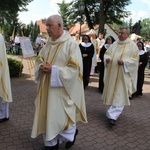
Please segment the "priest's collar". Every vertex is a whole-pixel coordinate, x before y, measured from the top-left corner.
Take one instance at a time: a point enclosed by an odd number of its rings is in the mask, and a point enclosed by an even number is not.
[[[131,42],[131,39],[129,38],[125,39],[127,40],[122,41],[118,40],[117,43],[120,45],[126,44]]]
[[[57,42],[66,32],[64,29],[63,33],[59,38],[55,39],[51,39],[52,41],[56,41]]]
[[[56,44],[61,43],[65,41],[70,38],[70,34],[66,31],[64,31],[62,35],[58,38],[54,40],[50,39],[49,43],[50,42],[52,44]]]

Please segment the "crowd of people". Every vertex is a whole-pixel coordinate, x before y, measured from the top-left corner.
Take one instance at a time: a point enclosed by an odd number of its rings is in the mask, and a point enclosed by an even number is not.
[[[142,90],[144,82],[144,73],[148,60],[148,56],[144,49],[144,44],[140,41],[133,41],[130,37],[130,30],[126,27],[119,27],[118,39],[115,40],[111,35],[104,39],[104,35],[101,32],[96,39],[96,32],[93,31],[81,37],[77,34],[74,39],[69,33],[68,31],[64,30],[62,17],[58,15],[51,15],[46,22],[46,27],[49,38],[48,41],[46,38],[42,39],[39,33],[35,42],[35,50],[38,55],[35,64],[35,83],[37,83],[37,95],[35,101],[35,114],[34,116],[31,137],[34,138],[41,134],[45,145],[41,150],[57,150],[62,142],[66,142],[65,148],[67,149],[71,148],[74,144],[79,131],[77,127],[77,122],[87,123],[86,107],[84,93],[85,88],[87,88],[90,81],[90,77],[95,73],[99,72],[99,82],[98,87],[99,91],[103,96],[98,98],[103,100],[104,104],[107,106],[106,115],[111,125],[114,126],[116,121],[123,111],[124,107],[130,105],[130,98],[136,95],[136,96],[143,95]],[[1,74],[3,73],[1,82],[4,82],[0,86],[0,123],[9,120],[9,102],[12,102],[12,98],[10,84],[10,79],[8,70],[8,63],[6,57],[6,49],[2,35],[0,35],[0,46],[1,50],[0,69]],[[19,34],[17,34],[14,41],[10,38],[9,44],[11,45],[15,44],[18,48],[18,55],[20,52],[20,47]],[[33,42],[30,36],[30,42]],[[98,63],[100,67],[97,67]]]
[[[10,54],[14,54],[18,55],[22,54],[22,49],[20,43],[20,37],[24,37],[26,36],[21,36],[17,33],[14,39],[13,38],[12,36],[9,37],[9,41],[4,42],[6,43],[6,51],[10,53]],[[38,34],[34,42],[30,34],[27,38],[29,38],[30,41],[32,45],[33,49],[36,55],[37,54],[38,56],[39,51],[43,48],[47,41],[47,40],[46,36],[42,36],[39,34]]]

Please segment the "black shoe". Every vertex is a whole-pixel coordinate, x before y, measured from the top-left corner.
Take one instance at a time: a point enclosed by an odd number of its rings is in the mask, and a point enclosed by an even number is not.
[[[76,137],[78,133],[78,129],[77,128],[74,136],[74,140],[72,142],[68,141],[65,146],[66,150],[67,149],[71,148],[74,144],[76,139]]]
[[[58,143],[54,146],[45,146],[40,150],[58,150],[59,143]]]
[[[0,123],[4,122],[9,120],[9,118],[2,118],[4,119],[0,119]]]
[[[114,119],[110,119],[110,121],[109,119],[110,125],[115,126],[115,120]]]

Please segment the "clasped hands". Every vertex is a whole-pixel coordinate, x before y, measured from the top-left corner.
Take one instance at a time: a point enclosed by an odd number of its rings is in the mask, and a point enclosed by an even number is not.
[[[88,54],[84,54],[81,56],[86,57],[88,56]]]
[[[39,70],[42,72],[47,73],[51,73],[52,66],[53,65],[47,62],[46,63],[42,63],[40,66]]]
[[[118,60],[118,65],[123,65],[124,64],[123,60]],[[110,59],[108,57],[106,60],[107,65],[109,62],[110,64]]]

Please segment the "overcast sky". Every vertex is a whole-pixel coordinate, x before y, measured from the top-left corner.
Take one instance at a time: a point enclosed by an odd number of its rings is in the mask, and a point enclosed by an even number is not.
[[[23,22],[22,23],[28,24],[32,21],[31,20],[34,22],[43,18],[46,18],[53,14],[57,14],[58,12],[58,8],[56,3],[60,3],[63,1],[61,0],[33,0],[27,7],[28,11],[26,12],[20,12],[19,15],[19,21]],[[125,9],[132,12],[132,15],[129,17],[132,18],[133,22],[134,23],[145,18],[150,18],[150,4],[149,0],[131,0],[132,4],[131,4]],[[65,2],[69,2],[72,0],[65,0]]]

